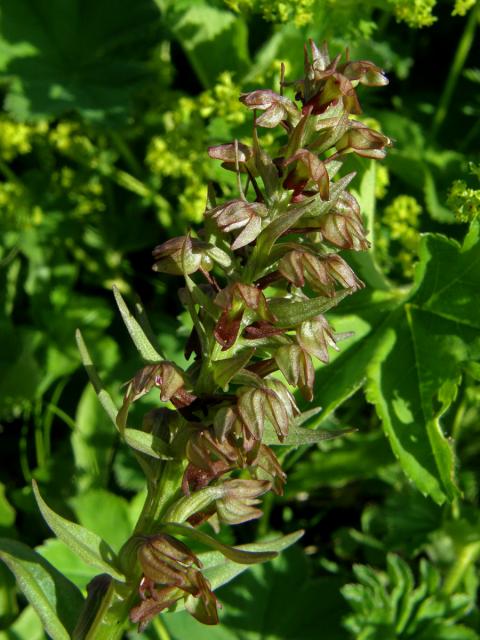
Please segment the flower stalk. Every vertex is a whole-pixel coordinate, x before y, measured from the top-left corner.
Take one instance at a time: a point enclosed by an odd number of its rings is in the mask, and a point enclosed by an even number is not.
[[[237,175],[238,197],[225,202],[211,188],[202,230],[172,239],[153,249],[154,271],[185,279],[178,296],[194,322],[185,352],[189,364],[185,370],[166,360],[152,357],[150,346],[140,345],[149,362],[128,382],[122,406],[114,415],[119,434],[133,438],[127,422],[130,406],[155,388],[160,393],[160,408],[145,416],[142,431],[157,447],[150,453],[135,440],[138,459],[147,477],[148,496],[133,535],[120,552],[119,561],[126,583],[109,582],[92,623],[78,638],[101,639],[114,618],[119,624],[111,626],[109,639],[120,637],[128,618],[142,629],[158,614],[181,605],[205,625],[218,623],[217,600],[197,554],[189,548],[189,539],[218,551],[228,560],[241,565],[268,560],[273,553],[251,553],[223,545],[198,527],[208,522],[215,532],[222,525],[237,525],[261,517],[260,499],[269,492],[282,494],[286,476],[271,444],[286,445],[294,432],[298,435],[301,418],[293,393],[297,388],[309,402],[314,399],[315,364],[328,362],[330,349],[337,349],[335,332],[323,314],[363,286],[341,252],[366,250],[369,246],[359,206],[347,189],[355,174],[340,175],[343,160],[351,153],[374,160],[383,158],[391,140],[354,118],[362,111],[356,91],[357,85],[382,86],[388,82],[380,69],[371,62],[331,59],[326,46],[319,48],[311,41],[305,49],[304,78],[288,84],[282,76],[280,93],[262,89],[243,94],[239,99],[253,114],[252,145],[237,141],[210,147],[209,156]],[[261,129],[279,129],[275,148],[268,151],[261,145]],[[295,98],[284,95],[292,86]]]

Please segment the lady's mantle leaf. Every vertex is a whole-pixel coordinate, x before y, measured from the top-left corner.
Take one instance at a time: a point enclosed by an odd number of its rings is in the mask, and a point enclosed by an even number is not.
[[[37,612],[48,634],[55,640],[69,640],[71,632],[75,625],[77,616],[83,602],[83,598],[79,590],[47,561],[34,551],[22,543],[12,540],[0,539],[0,559],[4,561],[14,574],[21,590]]]
[[[361,386],[366,378],[367,397],[376,407],[393,450],[405,472],[423,493],[429,495],[438,503],[453,499],[458,492],[454,478],[455,460],[452,444],[443,432],[441,418],[454,399],[464,369],[480,359],[480,315],[478,311],[478,292],[480,288],[480,245],[476,225],[466,237],[463,246],[443,236],[430,234],[423,238],[414,286],[411,292],[402,298],[382,299],[380,292],[359,292],[351,303],[346,301],[345,310],[354,312],[367,328],[362,339],[351,342],[351,346],[339,354],[330,365],[317,371],[315,388],[325,409],[317,424],[324,420],[338,404]],[[333,326],[337,329],[334,317],[330,317]],[[375,302],[377,293],[381,300]]]
[[[160,18],[159,12],[152,0],[138,0],[134,3],[118,0],[100,5],[94,0],[32,0],[28,2],[9,2],[3,4],[0,20],[0,73],[11,81],[6,100],[6,108],[19,119],[56,116],[74,108],[89,120],[99,122],[126,117],[133,89],[146,78],[146,69],[143,61],[153,45]]]
[[[48,525],[60,540],[61,540],[85,562],[89,565],[94,567],[120,581],[124,581],[124,577],[119,573],[115,567],[115,554],[109,545],[97,535],[81,526],[62,517],[49,508],[40,495],[37,485],[33,481],[33,489],[37,503],[44,518]]]

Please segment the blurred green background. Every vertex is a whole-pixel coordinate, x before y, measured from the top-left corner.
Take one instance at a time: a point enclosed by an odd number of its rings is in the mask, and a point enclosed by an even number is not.
[[[143,477],[129,452],[121,448],[81,368],[73,332],[80,327],[112,395],[119,400],[122,385],[138,368],[137,356],[115,311],[111,289],[115,283],[130,303],[141,297],[161,346],[170,359],[183,363],[183,342],[188,332],[176,294],[177,280],[151,272],[152,247],[201,223],[209,180],[227,197],[235,193],[234,177],[208,158],[207,146],[251,136],[251,114],[237,101],[240,92],[264,87],[278,89],[281,62],[285,63],[287,80],[301,77],[305,40],[327,41],[333,55],[349,48],[352,59],[369,59],[386,70],[389,87],[359,93],[367,123],[394,139],[395,145],[376,173],[375,258],[390,281],[400,288],[411,283],[421,232],[436,231],[460,240],[480,204],[480,102],[479,3],[472,0],[397,0],[356,2],[352,0],[0,0],[0,322],[0,535],[27,541],[83,588],[94,574],[52,537],[34,505],[29,482],[37,478],[55,509],[96,530],[117,549],[128,536],[142,500]],[[455,557],[459,536],[445,511],[411,488],[393,458],[374,411],[357,392],[337,410],[332,421],[361,430],[347,438],[300,450],[285,459],[289,480],[286,497],[266,500],[265,518],[244,528],[240,542],[273,531],[306,528],[303,544],[268,566],[256,568],[219,593],[224,604],[223,625],[212,630],[178,614],[157,622],[141,637],[168,639],[295,639],[324,638],[459,640],[479,638],[474,567],[453,605],[437,598],[436,575]],[[461,420],[470,434],[458,443],[462,465],[462,483],[471,531],[480,532],[478,500],[478,384],[465,384],[448,420]],[[38,618],[16,590],[8,570],[0,564],[0,640],[43,638]],[[384,611],[377,621],[369,618],[376,608]],[[417,616],[417,602],[428,602]],[[342,326],[342,305],[336,321]]]

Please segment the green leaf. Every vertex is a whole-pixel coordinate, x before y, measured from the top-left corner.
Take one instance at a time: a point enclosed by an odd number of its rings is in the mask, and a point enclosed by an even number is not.
[[[428,235],[423,238],[415,286],[407,301],[391,314],[380,330],[380,343],[368,370],[367,397],[375,404],[392,447],[404,470],[422,492],[431,496],[440,504],[446,499],[452,500],[458,493],[455,480],[455,460],[452,444],[443,432],[441,417],[455,399],[463,368],[470,362],[480,360],[480,318],[478,312],[478,293],[480,286],[480,246],[477,227],[473,227],[461,248],[456,242],[439,235]]]
[[[110,123],[115,119],[125,119],[134,89],[147,77],[144,61],[155,41],[156,29],[160,16],[154,4],[148,0],[139,0],[132,5],[122,0],[99,4],[93,0],[32,0],[28,2],[7,2],[2,8],[0,27],[0,73],[10,81],[5,106],[17,119],[46,118],[58,116],[75,108],[87,120]]]
[[[5,631],[0,631],[0,640],[46,640],[46,636],[44,632],[42,623],[34,608],[29,604],[21,613],[12,625]]]
[[[121,314],[126,327],[139,353],[144,360],[149,363],[156,363],[165,359],[162,354],[157,351],[147,336],[139,323],[130,312],[122,297],[118,288],[114,286],[113,291],[116,302]]]
[[[255,349],[244,349],[241,353],[230,358],[215,361],[213,365],[214,377],[216,384],[223,389],[227,386],[230,381],[241,369],[245,367],[255,352]]]
[[[5,485],[0,482],[0,529],[5,529],[11,527],[15,522],[15,510],[10,504],[7,499],[5,495]]]
[[[350,433],[354,430],[349,428],[335,430],[317,429],[312,429],[301,427],[294,423],[289,428],[288,434],[283,442],[279,442],[278,437],[273,427],[267,422],[264,429],[264,434],[262,438],[262,443],[267,445],[290,446],[296,447],[304,445],[313,444],[323,441],[333,439]],[[316,414],[321,410],[318,409],[313,412]]]
[[[86,370],[90,380],[94,388],[99,400],[107,414],[109,416],[115,427],[116,430],[117,428],[116,418],[118,413],[118,409],[110,395],[104,388],[97,371],[92,361],[91,357],[87,348],[80,330],[77,329],[76,336],[77,345],[81,355],[82,362]]]
[[[324,487],[342,487],[351,482],[374,477],[384,468],[396,462],[383,435],[380,431],[372,433],[355,433],[346,438],[330,442],[309,453],[308,457],[297,462],[289,475],[286,490],[288,496],[294,496],[300,492],[312,492]]]
[[[70,634],[74,627],[83,601],[80,591],[48,562],[37,553],[22,543],[12,540],[0,539],[0,557],[7,565],[14,574],[21,590],[39,615],[46,630],[53,640],[69,640]]]
[[[366,383],[367,398],[374,403],[391,446],[404,471],[422,492],[440,503],[458,495],[455,478],[455,459],[451,443],[443,432],[442,417],[455,398],[463,370],[480,359],[480,318],[478,312],[478,292],[480,288],[480,244],[478,240],[478,228],[473,226],[462,247],[454,241],[439,235],[430,234],[423,237],[414,287],[407,294],[394,291],[390,293],[362,291],[343,303],[342,310],[355,312],[355,316],[331,316],[330,320],[336,330],[357,329],[358,335],[340,344],[340,354],[332,354],[332,363],[316,371],[315,391],[325,409],[313,426],[318,425],[344,400]]]
[[[270,311],[277,317],[276,327],[285,328],[293,327],[320,314],[324,313],[338,304],[343,299],[353,292],[349,290],[338,291],[334,297],[319,297],[298,302],[293,302],[287,299],[279,300],[271,300],[268,302]]]
[[[122,546],[132,534],[133,527],[130,519],[129,506],[125,499],[104,489],[92,489],[74,496],[69,500],[69,504],[72,508],[78,521],[82,526],[98,535],[116,551],[119,551]]]
[[[125,428],[123,435],[126,443],[132,448],[151,457],[161,460],[171,460],[173,457],[168,445],[160,438],[150,433],[144,432],[137,429]]]
[[[44,518],[48,525],[60,540],[61,540],[85,562],[94,567],[120,581],[124,581],[124,577],[115,569],[116,557],[110,546],[98,536],[85,528],[62,517],[51,510],[41,497],[35,481],[33,481],[33,489],[37,503]]]
[[[250,64],[248,50],[248,33],[244,20],[225,8],[218,8],[203,0],[156,0],[157,5],[161,8],[164,20],[183,48],[199,80],[206,88],[211,87],[215,84],[220,74],[226,70],[234,71],[238,78],[248,70]]]
[[[81,590],[85,590],[89,582],[98,574],[97,570],[87,565],[59,539],[51,538],[44,541],[43,544],[35,549],[40,555],[53,565],[62,568],[62,574],[66,577]]]
[[[92,385],[87,383],[78,403],[75,419],[75,427],[71,440],[76,469],[78,474],[78,486],[81,491],[85,490],[95,485],[103,485],[107,482],[109,465],[112,456],[114,443],[117,437],[116,433],[111,427],[110,420],[103,410],[98,400]]]

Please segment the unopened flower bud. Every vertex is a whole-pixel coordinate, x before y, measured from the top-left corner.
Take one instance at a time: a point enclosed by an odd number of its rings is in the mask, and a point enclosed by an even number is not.
[[[297,330],[297,340],[300,346],[308,353],[325,363],[328,363],[329,359],[328,346],[338,350],[332,329],[324,316],[320,315],[313,319],[303,322]]]
[[[255,506],[259,503],[258,497],[264,494],[272,487],[270,481],[236,479],[225,481],[222,486],[225,492],[223,497],[216,501],[217,512],[221,521],[225,523],[234,525],[243,523],[261,517],[262,511]]]

